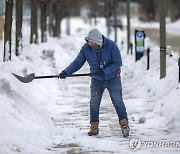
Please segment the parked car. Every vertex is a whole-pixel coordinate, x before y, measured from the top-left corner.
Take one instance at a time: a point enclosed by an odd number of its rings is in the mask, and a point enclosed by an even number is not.
[[[116,25],[117,23],[117,27],[121,29],[122,31],[123,29],[123,24],[121,19],[119,18],[117,18]],[[111,27],[115,27],[115,23],[114,18],[110,18],[109,25]]]

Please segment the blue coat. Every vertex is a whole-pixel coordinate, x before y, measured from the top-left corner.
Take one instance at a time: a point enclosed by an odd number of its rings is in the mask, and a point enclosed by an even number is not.
[[[83,45],[79,53],[76,58],[64,71],[68,74],[72,74],[81,68],[84,64],[87,61],[90,67],[90,72],[93,73],[98,72],[101,64],[102,66],[103,64],[103,70],[105,74],[105,76],[104,77],[96,76],[91,77],[98,80],[109,80],[113,78],[118,75],[117,74],[116,72],[122,65],[122,61],[119,48],[118,47],[115,43],[115,42],[103,36],[103,43],[101,48],[97,50],[93,49],[86,43]]]

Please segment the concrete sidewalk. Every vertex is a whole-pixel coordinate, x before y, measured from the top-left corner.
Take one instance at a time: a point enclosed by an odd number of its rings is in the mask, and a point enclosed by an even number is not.
[[[64,100],[59,104],[67,107],[65,108],[70,108],[73,110],[65,110],[58,114],[60,115],[54,117],[54,123],[59,126],[65,129],[71,129],[78,132],[73,139],[73,140],[58,144],[52,149],[58,152],[72,153],[94,153],[98,154],[105,153],[130,153],[135,152],[129,146],[131,139],[140,139],[144,141],[151,141],[172,140],[174,135],[170,134],[170,133],[163,124],[159,125],[159,118],[149,116],[147,120],[146,114],[151,113],[152,109],[147,106],[148,100],[144,100],[140,98],[136,94],[134,80],[124,76],[122,81],[124,101],[127,108],[128,115],[130,126],[130,137],[126,138],[123,138],[119,125],[117,116],[114,108],[112,104],[107,89],[104,93],[103,98],[101,103],[100,114],[100,131],[98,136],[89,137],[87,133],[89,130],[89,101],[90,93],[89,89],[90,85],[90,77],[82,77],[67,79],[66,80],[68,84],[66,89],[67,95],[62,96]],[[141,149],[137,149],[136,153],[162,153],[166,150],[167,153],[178,153],[178,150],[175,148],[166,148],[160,147],[156,148],[148,147],[141,147]],[[106,147],[107,143],[110,144],[111,148]],[[104,143],[104,146],[100,145]]]

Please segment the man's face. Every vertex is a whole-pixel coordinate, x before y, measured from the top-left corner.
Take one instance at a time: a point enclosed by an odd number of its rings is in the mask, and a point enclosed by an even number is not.
[[[87,41],[88,45],[93,49],[98,49],[99,47],[99,45],[93,42],[89,41]]]

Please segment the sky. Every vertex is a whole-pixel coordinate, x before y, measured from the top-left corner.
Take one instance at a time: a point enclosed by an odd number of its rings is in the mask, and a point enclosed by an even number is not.
[[[94,153],[98,154],[105,153],[164,153],[180,153],[180,107],[180,86],[178,79],[179,70],[178,63],[179,54],[172,51],[173,56],[166,55],[167,61],[166,66],[167,72],[166,77],[160,80],[159,47],[152,43],[150,38],[147,37],[145,41],[145,48],[150,47],[150,68],[147,72],[147,56],[146,52],[139,61],[135,62],[135,55],[127,54],[126,47],[126,30],[122,31],[118,28],[118,39],[117,43],[121,52],[123,63],[121,70],[121,74],[123,90],[123,98],[127,109],[130,128],[130,137],[123,138],[120,129],[117,116],[113,107],[107,91],[104,92],[100,110],[100,131],[98,136],[94,137],[90,137],[86,134],[89,130],[89,104],[90,94],[89,90],[90,84],[90,77],[77,77],[67,78],[64,80],[55,78],[51,79],[35,79],[29,83],[22,83],[13,76],[12,73],[23,76],[33,73],[37,76],[46,75],[57,75],[74,60],[84,42],[84,38],[91,29],[95,27],[99,29],[102,34],[106,36],[106,28],[104,19],[98,18],[98,25],[92,25],[83,22],[82,18],[71,18],[71,36],[66,35],[66,20],[62,21],[62,34],[60,39],[48,36],[48,43],[29,44],[29,37],[30,29],[27,23],[23,23],[23,51],[21,51],[20,56],[16,57],[14,51],[15,44],[13,37],[12,44],[12,61],[4,62],[0,61],[0,71],[1,69],[0,82],[0,148],[1,154],[11,154],[16,153],[29,154],[82,153]],[[168,32],[180,35],[179,28],[179,21],[173,23],[167,22]],[[135,26],[144,27],[150,27],[158,28],[157,23],[142,23],[136,19],[132,19]],[[89,73],[89,67],[87,63],[76,73]],[[0,41],[0,57],[3,57],[3,41]],[[108,38],[113,40],[114,36],[113,31]],[[13,26],[13,34],[15,34],[15,29]],[[126,20],[123,20],[124,25]],[[124,41],[123,45],[120,43]]]

